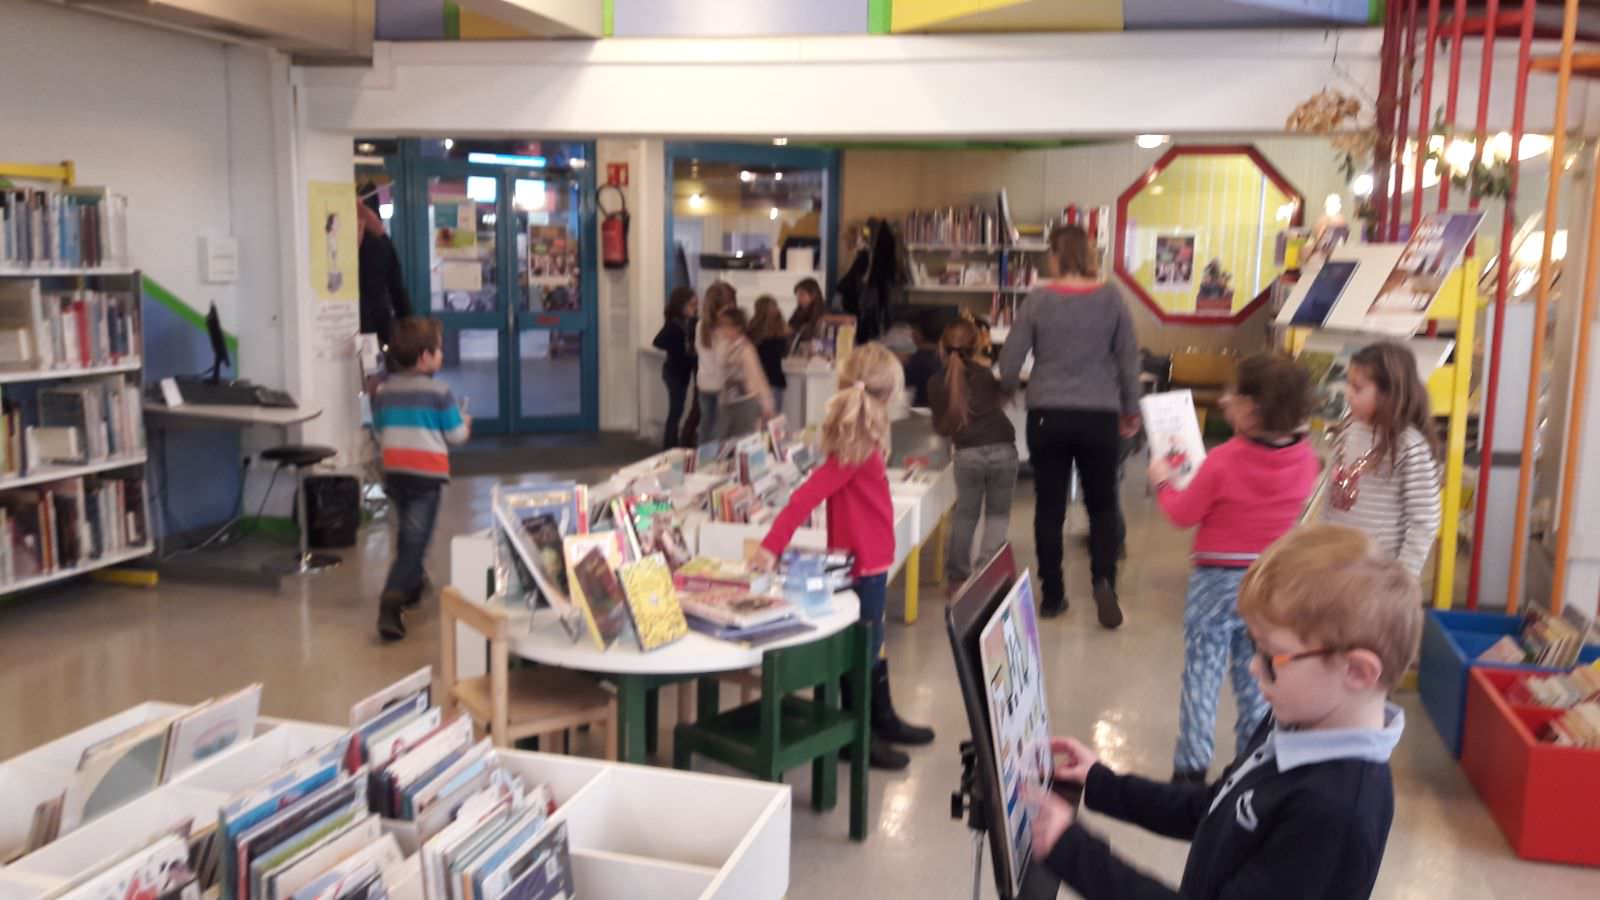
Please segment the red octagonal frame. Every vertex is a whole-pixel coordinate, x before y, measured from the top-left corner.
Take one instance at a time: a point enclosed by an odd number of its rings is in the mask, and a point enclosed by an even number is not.
[[[1253,313],[1271,296],[1271,284],[1238,312],[1226,315],[1208,314],[1177,314],[1166,311],[1137,280],[1126,265],[1128,207],[1134,197],[1157,178],[1159,174],[1181,156],[1209,156],[1240,155],[1248,157],[1273,184],[1296,201],[1296,209],[1290,227],[1300,227],[1304,222],[1305,197],[1252,145],[1189,145],[1172,147],[1144,174],[1135,180],[1119,197],[1117,204],[1117,223],[1113,248],[1115,272],[1123,282],[1163,323],[1193,325],[1238,325]]]

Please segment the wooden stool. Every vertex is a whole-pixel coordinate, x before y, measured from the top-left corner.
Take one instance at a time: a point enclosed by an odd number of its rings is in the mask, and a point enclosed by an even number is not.
[[[451,586],[441,592],[442,675],[447,703],[459,703],[489,733],[496,747],[507,747],[520,738],[539,736],[541,749],[553,753],[571,729],[585,725],[606,730],[606,760],[617,759],[618,723],[615,696],[599,683],[579,673],[553,667],[509,669],[509,623],[512,616],[506,609],[472,602]],[[458,682],[455,640],[458,622],[482,634],[490,643],[490,672],[486,675]]]

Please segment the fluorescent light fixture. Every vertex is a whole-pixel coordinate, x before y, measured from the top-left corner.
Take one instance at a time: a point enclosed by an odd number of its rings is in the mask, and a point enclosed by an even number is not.
[[[1360,197],[1365,197],[1370,196],[1374,189],[1375,185],[1375,181],[1374,176],[1370,173],[1362,173],[1354,178],[1350,185],[1350,189],[1353,195]]]
[[[449,138],[446,138],[442,140],[443,148],[447,151],[453,149],[454,143],[453,139]]]
[[[778,182],[782,182],[784,178],[784,173],[780,171],[774,173],[774,179]]]
[[[780,215],[780,211],[778,207],[774,206],[769,210],[769,220],[777,220]]]
[[[470,199],[482,203],[496,203],[497,197],[498,179],[490,176],[468,176],[467,181],[467,194]]]
[[[539,211],[546,209],[546,184],[543,180],[519,179],[515,181],[513,200],[516,207],[523,211]]]
[[[688,199],[689,206],[693,209],[700,209],[704,207],[705,201],[703,194],[697,192],[691,194]]]
[[[569,159],[569,167],[575,169],[583,169],[587,167],[587,160],[581,158]]]
[[[386,220],[392,219],[394,212],[394,205],[391,203],[383,203],[379,205],[379,214],[381,219]]]
[[[1161,147],[1170,141],[1170,136],[1163,134],[1141,134],[1136,137],[1136,145],[1142,149],[1153,149]]]
[[[789,142],[788,138],[784,137],[777,137],[772,140],[773,146],[787,146]]]
[[[748,183],[755,181],[755,173],[749,170],[741,170],[739,177],[741,182]]]
[[[544,168],[547,160],[541,156],[525,156],[491,153],[470,153],[466,156],[469,162],[496,165],[533,168]]]

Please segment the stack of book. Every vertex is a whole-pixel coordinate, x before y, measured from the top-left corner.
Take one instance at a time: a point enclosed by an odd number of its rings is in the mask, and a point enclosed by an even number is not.
[[[77,478],[0,494],[0,584],[73,569],[96,560],[149,544],[147,485],[143,478]]]
[[[903,232],[906,242],[913,244],[944,245],[995,245],[1002,241],[1001,222],[995,211],[974,205],[966,207],[948,207],[930,210],[919,210],[908,213],[903,223]]]
[[[752,593],[735,587],[683,592],[679,597],[692,630],[718,639],[753,646],[758,646],[813,630],[813,626],[803,619],[796,608],[781,597]]]
[[[97,187],[67,187],[48,189],[0,187],[0,268],[86,268],[126,266],[127,262],[127,198]]]
[[[1541,735],[1543,740],[1560,745],[1589,749],[1600,749],[1600,701],[1591,700],[1574,706],[1566,710],[1561,717],[1549,723]]]

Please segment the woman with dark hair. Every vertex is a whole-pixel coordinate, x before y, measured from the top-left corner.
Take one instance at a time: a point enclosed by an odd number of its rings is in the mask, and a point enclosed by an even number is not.
[[[1117,560],[1123,528],[1117,491],[1120,441],[1138,431],[1139,363],[1132,318],[1119,290],[1100,279],[1097,254],[1084,228],[1064,225],[1051,231],[1050,246],[1057,277],[1036,287],[1025,298],[999,360],[1005,392],[1016,391],[1025,361],[1032,355],[1033,367],[1027,389],[1026,437],[1036,482],[1035,537],[1038,555],[1042,616],[1056,616],[1067,610],[1063,557],[1063,532],[1074,465],[1078,472],[1090,521],[1089,544],[1094,597],[1101,625],[1116,629],[1123,621],[1115,584]]]
[[[797,283],[794,290],[796,307],[788,322],[788,328],[791,333],[792,349],[815,339],[820,331],[822,318],[827,314],[827,308],[820,284],[813,278],[805,278]]]
[[[728,282],[717,280],[707,287],[705,297],[707,308],[699,323],[697,339],[697,398],[699,405],[699,420],[698,433],[701,444],[707,442],[716,434],[719,400],[724,387],[723,355],[721,351],[721,342],[716,333],[721,314],[724,310],[737,307],[736,291]]]
[[[662,376],[668,391],[669,407],[664,430],[663,449],[673,449],[682,443],[679,429],[689,387],[697,369],[697,355],[694,348],[693,334],[698,307],[698,301],[694,291],[687,286],[679,286],[672,291],[665,310],[665,322],[653,341],[653,346],[665,352],[667,357],[662,370]]]
[[[775,298],[770,295],[762,295],[756,300],[754,316],[749,324],[748,337],[756,348],[772,395],[774,408],[780,415],[783,409],[783,398],[787,383],[783,362],[788,354],[790,342],[790,332]]]

